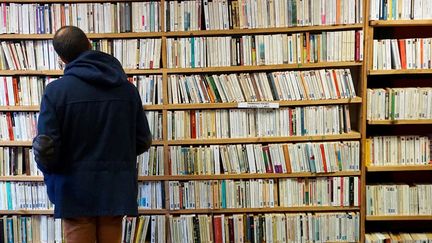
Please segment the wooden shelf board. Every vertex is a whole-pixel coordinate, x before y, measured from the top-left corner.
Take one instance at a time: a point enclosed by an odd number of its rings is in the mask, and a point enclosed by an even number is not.
[[[20,76],[24,75],[43,76],[59,76],[63,75],[63,71],[61,70],[0,70],[0,75],[4,75],[8,76],[17,75],[15,76],[22,75]]]
[[[432,220],[432,215],[396,215],[394,216],[366,216],[366,221],[404,221],[423,220],[428,220],[428,221]]]
[[[161,38],[164,34],[161,32],[128,32],[126,33],[88,33],[86,34],[89,39],[120,39],[133,38]],[[37,40],[52,39],[55,34],[0,34],[0,39],[5,40],[9,40],[7,39],[13,40],[18,39],[23,40]],[[90,1],[93,2],[95,1]]]
[[[52,215],[54,212],[54,210],[0,210],[0,215]]]
[[[116,33],[86,33],[87,37],[91,39],[141,38],[150,38],[173,37],[207,36],[218,36],[241,35],[270,34],[301,32],[311,32],[345,30],[362,29],[363,25],[361,24],[350,24],[346,25],[334,25],[312,26],[279,27],[269,28],[238,29],[220,30],[207,30],[185,31],[154,32],[138,32]],[[0,34],[0,39],[52,39],[54,34]],[[110,2],[105,0],[30,0],[21,0],[7,1],[4,2],[16,2],[29,3],[40,2],[47,3],[76,2]],[[118,1],[110,0],[113,2],[122,2],[117,0]]]
[[[289,142],[312,141],[337,140],[341,140],[360,139],[362,135],[358,132],[352,132],[350,133],[334,135],[325,135],[307,136],[273,137],[266,137],[244,138],[238,138],[216,139],[196,139],[174,140],[169,140],[166,142],[170,145],[180,145],[203,144],[227,144],[236,143],[234,144],[243,143],[270,143]]]
[[[432,20],[373,20],[375,21],[370,21],[370,25],[376,27],[390,27],[417,26],[432,26]]]
[[[131,0],[4,0],[1,2],[6,3],[91,3],[96,2],[94,3],[113,2],[131,2]]]
[[[346,67],[357,66],[361,66],[363,62],[322,62],[318,63],[291,64],[268,65],[264,65],[238,66],[214,67],[196,68],[168,68],[163,70],[168,74],[195,73],[209,73],[232,72],[247,72],[268,71],[287,70],[302,69],[325,68]]]
[[[0,146],[32,146],[32,142],[30,141],[0,141]]]
[[[164,181],[179,180],[183,181],[194,180],[213,180],[236,179],[267,179],[290,178],[294,178],[317,177],[326,177],[349,176],[359,176],[361,175],[359,171],[346,171],[342,172],[322,173],[310,173],[306,172],[302,173],[274,173],[252,174],[231,174],[209,175],[178,175],[156,176],[139,176],[137,181]]]
[[[369,75],[396,75],[413,74],[432,74],[432,69],[401,69],[399,70],[369,70]]]
[[[40,107],[38,106],[0,106],[0,111],[39,111]]]
[[[279,207],[269,208],[271,207],[263,208],[247,208],[213,209],[193,209],[171,210],[167,211],[171,214],[200,214],[237,213],[269,213],[300,212],[339,212],[354,211],[358,211],[360,207],[342,207],[324,206],[318,207],[308,206],[303,207]]]
[[[23,181],[36,182],[43,181],[43,177],[41,176],[32,176],[20,175],[18,176],[0,176],[0,181]]]
[[[432,124],[432,119],[424,119],[422,120],[378,120],[368,121],[368,124],[373,125],[397,125],[416,124]]]
[[[428,164],[430,165],[406,165],[386,166],[368,166],[367,169],[368,172],[383,172],[402,171],[432,171],[432,164]]]
[[[165,32],[163,36],[170,37],[177,37],[200,36],[216,36],[239,35],[267,34],[290,33],[294,32],[321,31],[344,30],[359,29],[363,28],[362,24],[352,24],[348,25],[334,25],[312,26],[307,26],[285,27],[264,28],[244,29],[240,29],[218,30],[209,30],[187,31],[177,31]]]
[[[322,100],[311,100],[289,101],[267,101],[270,103],[279,103],[280,108],[281,107],[298,106],[319,105],[346,104],[362,103],[362,97],[355,97],[353,98],[342,99]],[[233,102],[228,103],[208,103],[186,104],[173,104],[165,105],[166,110],[199,109],[212,109],[219,108],[217,109],[237,108],[239,103]]]
[[[239,103],[231,102],[229,103],[209,103],[185,104],[149,105],[143,105],[145,110],[178,110],[201,109],[220,109],[237,108]],[[301,106],[318,105],[323,105],[346,104],[358,104],[362,103],[362,97],[355,97],[353,98],[336,99],[328,100],[313,100],[291,101],[270,101],[270,103],[279,103],[279,107]],[[40,107],[38,106],[0,106],[0,111],[39,111]]]

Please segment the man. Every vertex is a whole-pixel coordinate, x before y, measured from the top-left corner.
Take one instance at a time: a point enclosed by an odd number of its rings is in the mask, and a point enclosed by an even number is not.
[[[49,198],[55,204],[54,217],[63,219],[66,243],[104,242],[121,242],[121,233],[122,215],[137,215],[137,179],[136,156],[149,149],[152,142],[148,124],[137,89],[127,81],[127,77],[118,60],[107,54],[91,50],[91,45],[83,31],[76,27],[66,26],[57,31],[53,40],[54,49],[66,64],[63,77],[47,85],[42,101],[38,125],[38,135],[33,142],[33,147],[37,164],[44,176]]]

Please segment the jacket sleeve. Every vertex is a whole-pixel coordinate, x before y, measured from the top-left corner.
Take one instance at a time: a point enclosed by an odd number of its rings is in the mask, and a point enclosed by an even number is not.
[[[136,151],[137,155],[139,155],[147,151],[150,147],[152,143],[152,137],[146,115],[145,114],[139,94],[138,93],[137,102],[137,107],[136,140]]]
[[[56,111],[54,106],[51,102],[46,94],[44,94],[41,104],[41,108],[38,120],[38,134],[33,140],[33,145],[32,143],[36,163],[37,163],[39,169],[44,173],[50,173],[55,172],[59,170],[61,165],[59,159],[61,142],[61,138],[60,125],[57,118]]]

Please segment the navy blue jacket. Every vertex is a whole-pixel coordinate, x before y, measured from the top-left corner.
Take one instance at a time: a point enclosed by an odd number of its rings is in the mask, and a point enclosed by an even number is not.
[[[33,141],[33,147],[37,164],[44,176],[49,198],[55,205],[55,218],[69,218],[86,216],[137,215],[137,179],[136,156],[147,150],[151,144],[151,136],[138,91],[128,80],[118,60],[107,54],[95,51],[86,51],[75,60],[66,65],[63,77],[47,85],[42,101],[40,115],[38,121],[38,135]]]

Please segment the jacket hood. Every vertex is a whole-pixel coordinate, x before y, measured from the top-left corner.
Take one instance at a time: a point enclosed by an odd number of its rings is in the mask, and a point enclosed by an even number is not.
[[[88,83],[100,86],[111,87],[115,87],[119,86],[125,82],[127,82],[127,76],[124,71],[120,63],[117,59],[112,56],[102,52],[96,51],[86,51],[80,55],[77,59],[67,64],[63,74],[66,76],[74,76]]]

